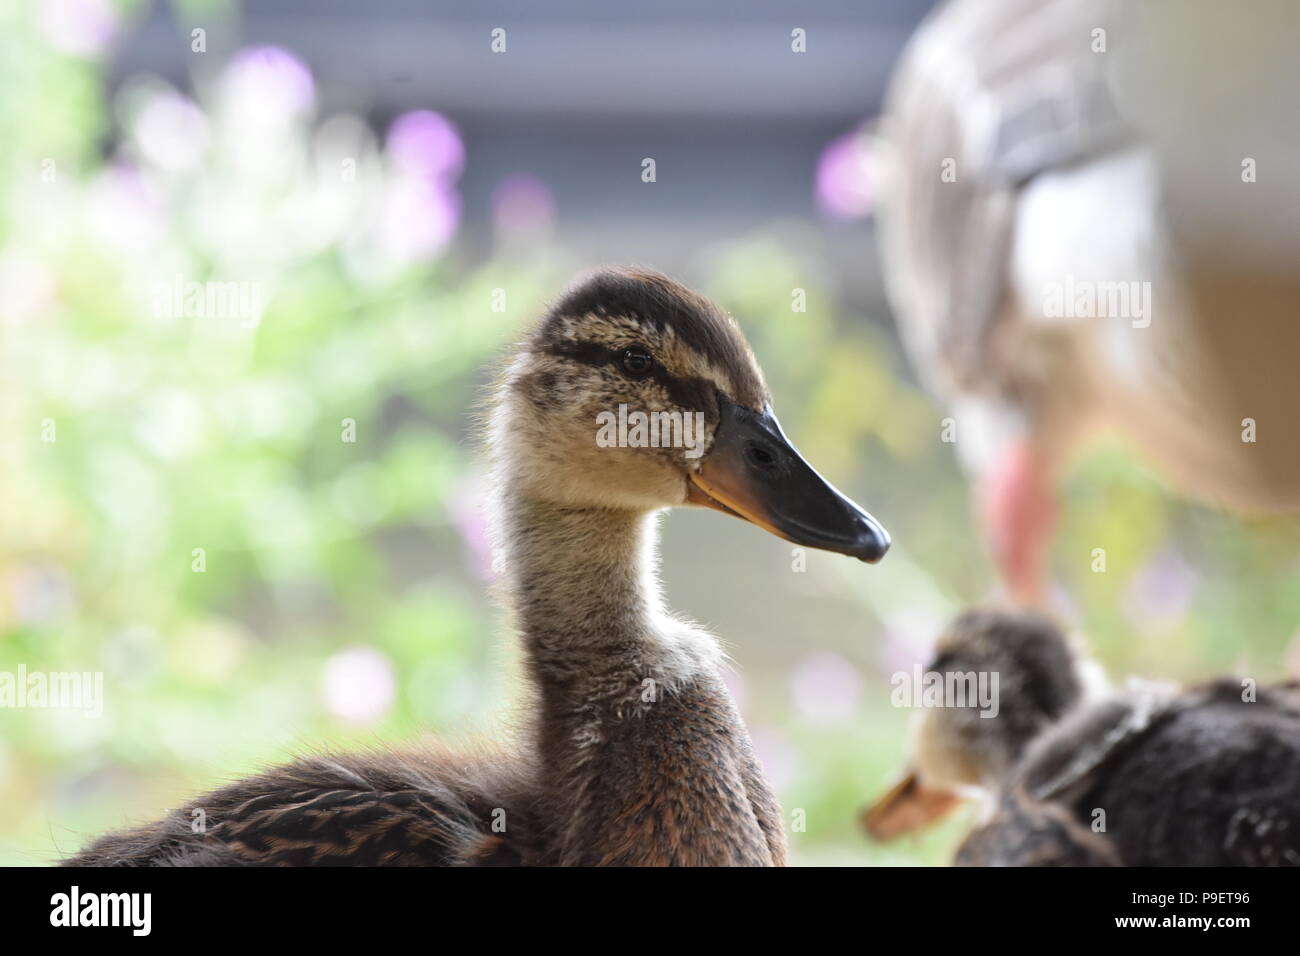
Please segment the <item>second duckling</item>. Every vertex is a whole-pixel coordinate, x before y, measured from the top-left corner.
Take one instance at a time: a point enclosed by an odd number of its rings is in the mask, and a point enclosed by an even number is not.
[[[902,780],[863,813],[862,826],[876,839],[888,839],[935,821],[968,797],[983,798],[986,815],[957,851],[957,865],[1076,865],[1173,866],[1300,865],[1300,681],[1257,688],[1251,680],[1220,679],[1188,690],[1136,682],[1115,691],[1104,686],[1097,667],[1081,655],[1053,621],[1034,613],[978,609],[961,615],[942,637],[927,672],[954,686],[954,679],[996,676],[997,708],[979,707],[975,702],[922,709],[917,721],[909,767]]]

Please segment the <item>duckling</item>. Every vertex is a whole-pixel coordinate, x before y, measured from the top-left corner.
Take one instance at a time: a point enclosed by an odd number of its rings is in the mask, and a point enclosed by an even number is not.
[[[1224,172],[1224,162],[1254,164],[1237,156],[1241,142],[1276,158],[1294,155],[1300,134],[1283,121],[1297,68],[1275,38],[1283,22],[1300,22],[1300,10],[1277,8],[1271,17],[1237,18],[1220,5],[1192,2],[1146,8],[1093,0],[954,0],[940,5],[916,32],[892,80],[880,126],[885,158],[879,221],[885,281],[904,344],[916,368],[953,415],[962,465],[970,475],[986,544],[1010,596],[1043,607],[1048,599],[1048,558],[1059,508],[1058,484],[1074,453],[1094,434],[1114,435],[1134,447],[1177,492],[1240,514],[1300,513],[1300,383],[1289,363],[1300,345],[1294,304],[1300,295],[1299,245],[1291,218],[1300,190],[1292,176],[1258,184]],[[1189,52],[1208,41],[1224,62],[1240,63],[1238,87],[1228,90]]]
[[[997,677],[995,706],[934,706],[918,713],[910,766],[903,779],[864,812],[861,821],[868,834],[884,841],[939,819],[966,798],[985,802],[982,820],[957,851],[958,865],[1046,865],[1147,866],[1300,865],[1300,683],[1261,687],[1226,679],[1182,691],[1165,685],[1133,682],[1121,690],[1109,689],[1094,664],[1082,657],[1052,620],[1034,613],[979,610],[961,614],[940,640],[928,674]]]
[[[526,673],[523,729],[497,751],[474,753],[443,749],[307,757],[196,798],[155,824],[102,838],[66,862],[84,865],[783,865],[786,852],[781,813],[722,677],[722,656],[714,637],[670,615],[659,594],[654,557],[657,513],[677,505],[703,506],[743,519],[790,541],[877,562],[890,546],[889,535],[877,521],[825,481],[802,459],[779,426],[759,367],[734,320],[711,302],[656,271],[626,268],[601,270],[570,287],[517,348],[495,382],[487,432],[504,591],[517,623]],[[659,424],[658,431],[612,436],[599,430],[621,412],[629,422],[637,413]]]

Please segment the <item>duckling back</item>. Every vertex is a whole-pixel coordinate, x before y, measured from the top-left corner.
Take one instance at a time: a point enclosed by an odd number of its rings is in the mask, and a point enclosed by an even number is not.
[[[1225,679],[1176,695],[1135,688],[1081,709],[1037,740],[1003,791],[996,816],[967,839],[957,855],[959,865],[1300,866],[1300,684],[1290,683],[1247,692],[1242,683]]]

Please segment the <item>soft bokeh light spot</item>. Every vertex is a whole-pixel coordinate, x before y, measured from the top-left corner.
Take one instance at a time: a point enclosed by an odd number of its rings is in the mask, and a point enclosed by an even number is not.
[[[824,148],[817,167],[815,189],[819,208],[831,218],[850,220],[864,218],[872,212],[875,199],[875,178],[873,174],[872,154],[870,139],[859,131],[836,138]]]
[[[491,200],[494,222],[497,228],[509,232],[536,232],[545,230],[553,222],[555,214],[555,202],[551,190],[540,178],[528,173],[517,173],[503,178],[493,191]]]
[[[855,712],[861,697],[862,681],[855,667],[841,656],[830,652],[819,652],[805,657],[797,666],[792,681],[792,689],[795,706],[801,714],[817,722],[829,723],[850,718]]]
[[[112,41],[117,25],[117,13],[111,0],[41,0],[36,6],[42,31],[52,46],[60,51],[82,57],[94,57],[106,50]]]
[[[46,626],[54,623],[68,614],[73,608],[74,601],[70,577],[63,568],[54,564],[42,563],[18,565],[9,576],[12,605],[16,620],[24,626]]]
[[[338,652],[327,660],[323,673],[322,691],[326,709],[336,717],[349,723],[370,724],[382,719],[390,710],[395,700],[396,684],[393,667],[387,656],[373,647],[357,646]]]
[[[90,184],[86,214],[89,228],[106,246],[122,255],[143,251],[158,244],[166,235],[165,210],[162,199],[134,165],[120,162],[99,173]]]
[[[176,461],[193,452],[201,443],[205,426],[203,411],[193,395],[180,389],[164,388],[147,395],[138,414],[135,431],[140,441],[158,457],[168,461]]]
[[[160,634],[154,628],[142,625],[133,625],[115,631],[105,641],[102,654],[106,697],[114,685],[125,688],[142,688],[153,682],[162,670],[163,660],[163,648]]]
[[[443,115],[427,110],[421,110],[404,114],[396,119],[390,129],[387,142],[389,152],[398,168],[406,175],[421,178],[454,180],[460,176],[464,165],[465,153],[463,142],[455,126]]]
[[[308,111],[313,106],[315,89],[310,71],[297,57],[285,50],[274,46],[259,46],[243,50],[232,58],[222,77],[223,92],[229,109],[253,122],[278,122]]]
[[[31,320],[47,311],[54,302],[54,279],[50,269],[40,258],[16,249],[0,252],[0,300],[6,304],[0,318],[0,324],[17,324]]]
[[[1194,571],[1176,550],[1165,549],[1142,567],[1132,579],[1125,604],[1126,615],[1138,626],[1146,628],[1162,628],[1174,625],[1187,613],[1194,599],[1199,582]]]
[[[132,134],[143,159],[166,171],[177,172],[193,169],[198,165],[207,147],[209,132],[207,118],[193,101],[171,90],[160,90],[149,95],[140,106],[133,123]]]
[[[459,195],[450,187],[438,181],[403,179],[390,184],[383,208],[384,237],[391,254],[400,260],[409,261],[429,258],[442,251],[454,235],[460,218],[461,204]]]

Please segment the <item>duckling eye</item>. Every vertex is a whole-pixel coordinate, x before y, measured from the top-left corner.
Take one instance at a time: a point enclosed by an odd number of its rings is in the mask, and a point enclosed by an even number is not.
[[[643,378],[653,370],[654,364],[654,359],[648,352],[639,348],[628,348],[622,351],[621,364],[626,374],[634,378]]]

